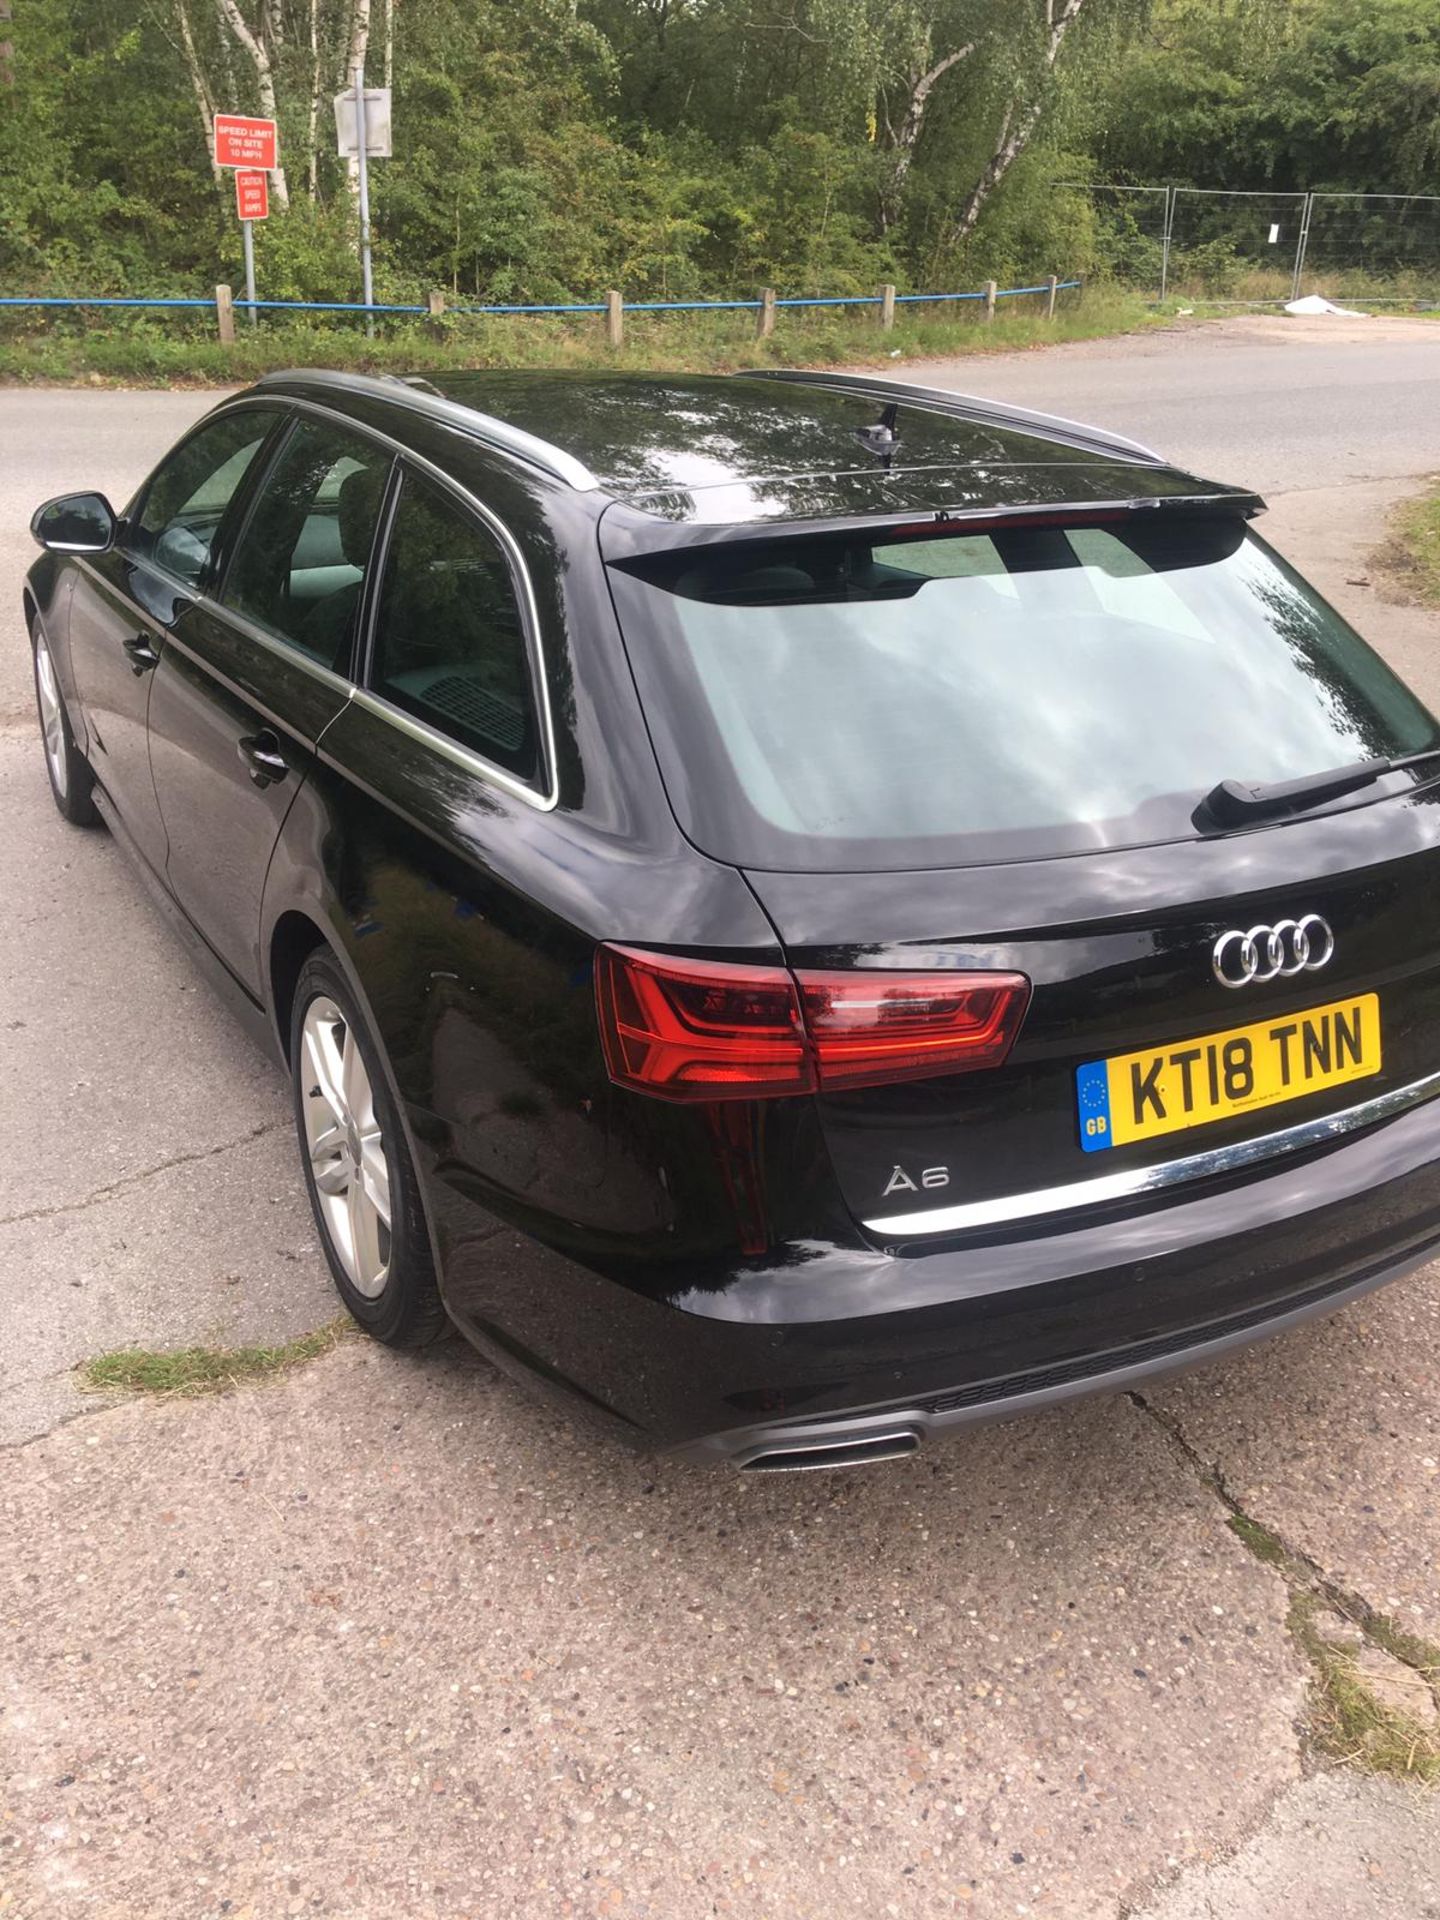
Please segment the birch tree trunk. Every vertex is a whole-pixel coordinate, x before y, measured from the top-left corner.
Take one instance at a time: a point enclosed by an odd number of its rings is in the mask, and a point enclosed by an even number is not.
[[[344,69],[336,92],[352,88],[356,66],[363,66],[368,53],[372,13],[371,0],[352,0],[349,31],[346,37],[344,53]],[[346,162],[346,181],[351,200],[358,212],[359,197],[358,158],[352,156]],[[359,253],[358,233],[353,248]]]
[[[352,84],[355,66],[364,64],[368,54],[372,15],[372,0],[352,0],[349,16],[349,30],[346,36],[343,52],[344,66],[340,81],[341,88]]]
[[[890,174],[881,195],[881,229],[887,232],[898,214],[905,184],[923,128],[926,110],[932,90],[943,75],[975,52],[971,43],[949,52],[926,70],[912,73],[908,76],[906,106],[898,129],[891,133],[892,160]]]
[[[252,30],[240,10],[237,0],[219,0],[221,19],[236,43],[246,55],[254,69],[262,116],[273,119],[278,117],[274,68],[263,28],[258,32]],[[277,204],[282,210],[289,209],[289,195],[284,166],[271,170],[270,179]]]
[[[214,164],[213,145],[213,122],[216,110],[216,104],[199,58],[186,0],[175,0],[175,15],[184,60],[197,108],[203,124],[206,143],[211,153],[212,173],[217,185],[221,184],[223,170]]]
[[[306,163],[308,192],[312,202],[318,201],[318,134],[322,79],[319,27],[319,0],[309,0],[308,26],[309,78],[306,131]]]
[[[954,243],[963,242],[973,230],[985,203],[1028,144],[1041,117],[1047,85],[1060,54],[1067,33],[1086,5],[1086,0],[1044,0],[1046,39],[1038,78],[1034,83],[1034,93],[1027,103],[1021,104],[1018,94],[1006,106],[992,151],[950,235]]]

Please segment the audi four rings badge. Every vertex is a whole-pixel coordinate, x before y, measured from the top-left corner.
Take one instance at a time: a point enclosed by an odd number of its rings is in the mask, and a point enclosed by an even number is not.
[[[1297,920],[1281,920],[1273,926],[1259,925],[1244,931],[1232,928],[1216,940],[1212,953],[1212,968],[1220,984],[1231,989],[1324,968],[1335,952],[1335,939],[1328,922],[1313,912]]]

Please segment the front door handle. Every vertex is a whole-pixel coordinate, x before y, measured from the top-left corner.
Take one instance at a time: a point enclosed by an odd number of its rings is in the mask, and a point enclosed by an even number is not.
[[[254,735],[241,737],[237,744],[238,755],[246,764],[254,781],[262,788],[285,777],[290,769],[281,752],[278,736],[271,729],[265,728]]]
[[[154,669],[159,664],[160,655],[151,645],[147,636],[143,633],[126,638],[122,644],[131,665],[132,671],[138,676]]]

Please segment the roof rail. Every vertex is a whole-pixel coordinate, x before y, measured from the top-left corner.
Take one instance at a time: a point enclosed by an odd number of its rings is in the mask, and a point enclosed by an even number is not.
[[[407,407],[456,428],[481,441],[513,455],[579,491],[596,491],[601,482],[582,462],[568,452],[505,421],[483,413],[447,397],[419,376],[370,375],[315,369],[299,369],[267,373],[257,383],[260,387],[298,385],[380,399]]]
[[[1084,450],[1099,452],[1133,463],[1168,465],[1162,456],[1144,445],[1104,429],[1065,418],[955,392],[900,383],[881,376],[767,368],[751,370],[743,376],[772,379],[872,395],[883,401],[907,401],[966,419],[1039,430],[1055,441]]]

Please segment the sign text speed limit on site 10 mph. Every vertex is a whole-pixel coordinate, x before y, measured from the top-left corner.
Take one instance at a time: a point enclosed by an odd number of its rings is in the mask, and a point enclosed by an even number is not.
[[[213,125],[213,149],[215,165],[222,168],[273,170],[278,166],[277,124],[274,120],[216,113]]]

